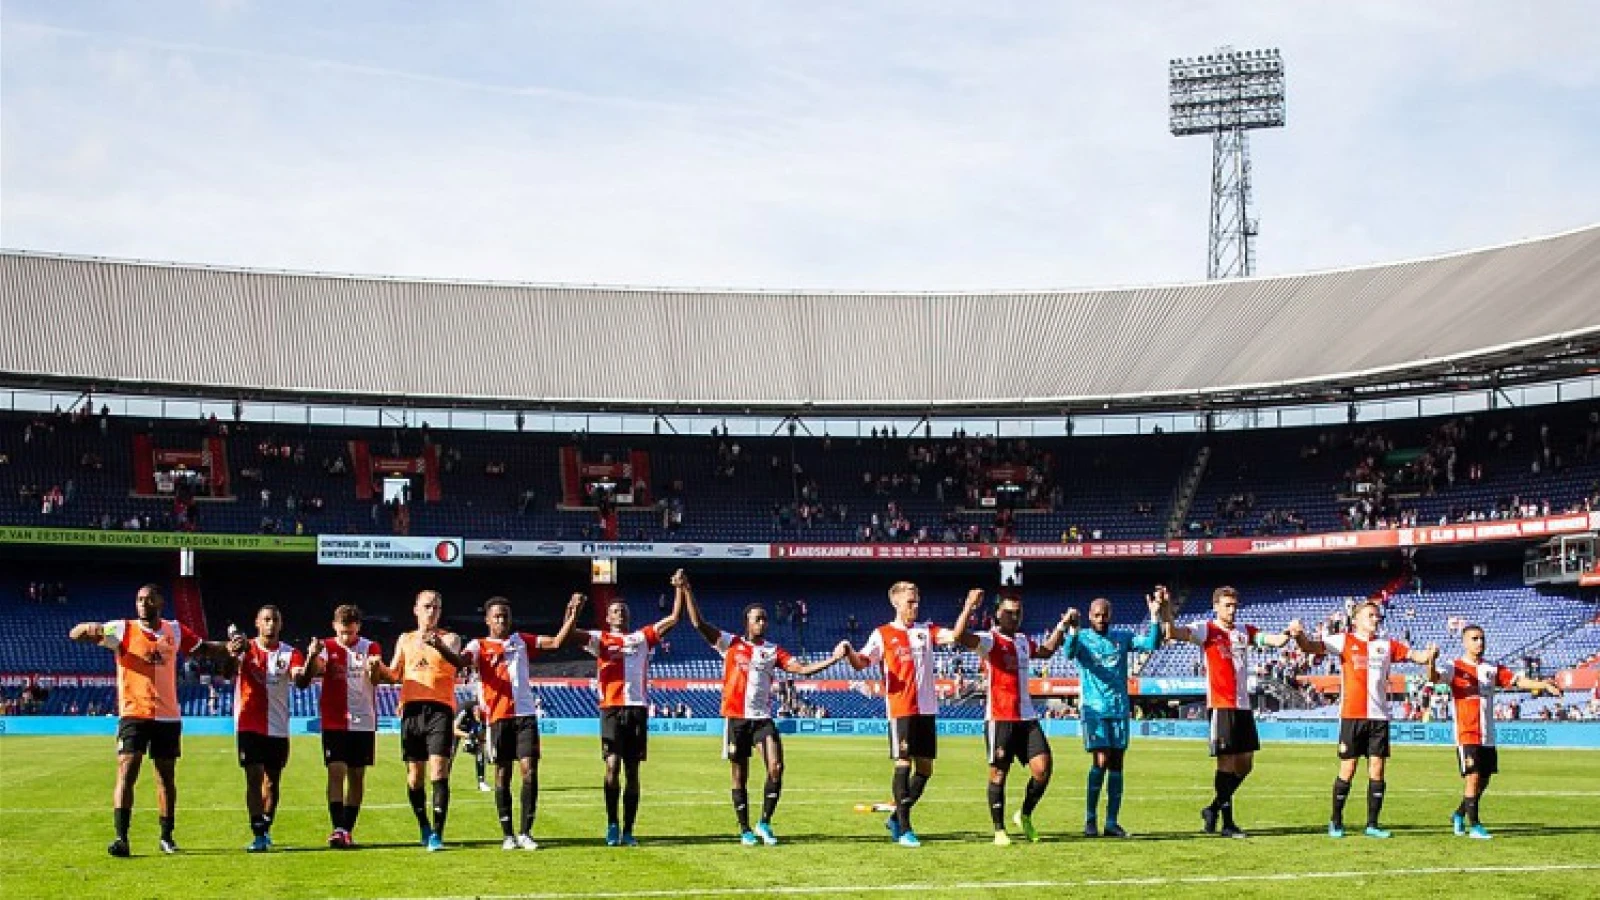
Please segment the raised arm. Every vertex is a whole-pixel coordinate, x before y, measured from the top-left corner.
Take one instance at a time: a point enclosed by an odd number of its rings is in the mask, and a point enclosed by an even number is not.
[[[1049,659],[1056,654],[1066,639],[1068,628],[1076,623],[1076,610],[1070,609],[1064,612],[1053,630],[1048,634],[1043,642],[1034,645],[1032,655],[1036,659]]]
[[[1300,620],[1296,619],[1291,621],[1286,632],[1302,652],[1311,655],[1327,655],[1328,651],[1326,644],[1323,640],[1307,637],[1303,624]]]
[[[101,644],[105,638],[106,632],[104,623],[98,622],[84,622],[76,625],[69,631],[69,639],[75,642],[97,645]]]
[[[787,659],[782,667],[786,672],[804,677],[808,677],[824,670],[845,658],[851,651],[848,641],[841,641],[836,647],[834,653],[829,657],[823,660],[808,664],[803,664],[791,657]]]
[[[1166,607],[1168,597],[1166,587],[1158,585],[1152,594],[1145,597],[1151,620],[1147,628],[1135,635],[1132,644],[1133,649],[1148,653],[1158,649],[1162,640],[1162,630],[1163,614]]]
[[[978,650],[979,638],[968,631],[972,616],[984,600],[984,590],[975,588],[968,591],[961,613],[953,629],[939,632],[937,643],[944,645],[958,644],[969,650]]]
[[[465,669],[470,667],[471,663],[469,659],[461,653],[460,637],[452,633],[441,634],[436,631],[429,631],[423,638],[423,643],[437,651],[446,662],[457,669]]]
[[[684,570],[678,569],[672,577],[671,582],[675,589],[675,597],[680,599],[689,616],[690,623],[711,646],[716,648],[721,638],[722,630],[704,620],[691,586]]]
[[[685,603],[685,592],[681,590],[675,590],[674,604],[671,611],[668,615],[657,622],[654,627],[658,637],[663,636],[678,624],[682,615]],[[681,569],[673,575],[675,586],[677,579],[683,574]]]
[[[405,664],[405,643],[403,634],[396,642],[395,648],[390,663],[386,666],[379,657],[374,656],[369,661],[369,680],[374,684],[395,684],[400,683]]]
[[[1256,639],[1257,645],[1278,649],[1285,648],[1293,639],[1286,629],[1284,632],[1257,632]]]
[[[1517,688],[1530,691],[1536,697],[1543,693],[1552,696],[1562,696],[1562,689],[1551,680],[1534,679],[1524,675],[1517,675],[1514,684]]]
[[[1407,655],[1408,660],[1415,664],[1428,666],[1432,670],[1440,652],[1440,648],[1434,644],[1429,644],[1425,649],[1410,649]]]
[[[585,595],[581,593],[573,593],[569,599],[560,630],[553,636],[539,636],[536,643],[538,648],[551,650],[560,648],[570,643],[577,643],[573,638],[578,615],[586,599]]]
[[[320,673],[322,667],[321,660],[322,642],[317,638],[313,638],[308,645],[305,655],[305,665],[294,672],[293,677],[295,686],[302,689],[307,688],[315,677]]]

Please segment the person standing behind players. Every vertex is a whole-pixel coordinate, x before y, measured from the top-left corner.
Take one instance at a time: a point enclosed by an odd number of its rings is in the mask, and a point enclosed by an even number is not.
[[[1562,690],[1552,682],[1517,675],[1504,666],[1488,663],[1484,659],[1486,640],[1483,627],[1469,624],[1461,633],[1464,653],[1443,674],[1430,662],[1429,681],[1448,682],[1452,695],[1459,769],[1464,781],[1463,798],[1452,816],[1453,834],[1488,840],[1493,837],[1479,821],[1479,803],[1498,767],[1493,715],[1496,688],[1516,688],[1530,691],[1535,697],[1544,692],[1558,697]]]
[[[1162,618],[1163,639],[1188,641],[1201,647],[1207,680],[1207,702],[1211,729],[1210,752],[1216,759],[1213,802],[1200,811],[1205,833],[1216,833],[1219,815],[1222,821],[1221,836],[1244,839],[1249,836],[1234,821],[1232,797],[1253,769],[1253,756],[1260,746],[1251,705],[1248,678],[1248,650],[1253,647],[1281,648],[1291,640],[1286,634],[1267,634],[1250,625],[1235,626],[1240,595],[1233,587],[1223,586],[1213,592],[1214,619],[1197,621],[1185,627],[1172,624],[1170,606]]]
[[[607,819],[606,846],[638,846],[633,830],[640,801],[639,764],[646,759],[648,738],[648,662],[651,651],[661,643],[662,637],[678,624],[684,600],[680,591],[668,616],[637,631],[629,631],[630,613],[626,601],[619,598],[607,605],[605,630],[587,630],[586,651],[596,658],[600,703],[602,754],[605,766],[604,788]],[[618,814],[619,794],[624,805],[623,819],[619,829]],[[626,790],[621,785],[621,773],[626,772]]]
[[[1022,805],[1014,820],[1029,841],[1040,840],[1031,818],[1051,779],[1053,758],[1029,692],[1029,660],[1052,658],[1062,644],[1067,619],[1065,615],[1042,644],[1036,644],[1020,629],[1023,611],[1021,596],[1004,596],[998,601],[993,629],[973,635],[967,633],[971,618],[984,596],[979,590],[970,592],[960,617],[951,634],[952,641],[980,653],[987,678],[986,733],[989,773],[987,793],[996,845],[1005,846],[1011,843],[1004,826],[1005,788],[1012,761],[1023,761],[1031,773]]]
[[[537,651],[561,648],[572,633],[584,596],[574,593],[567,606],[564,620],[557,636],[549,637],[513,631],[511,604],[505,597],[492,597],[484,607],[489,636],[468,642],[462,654],[478,672],[482,703],[487,711],[488,755],[495,764],[495,800],[503,835],[502,850],[536,850],[538,845],[531,836],[538,800],[539,723],[535,713],[531,683],[531,660]],[[521,826],[513,832],[512,805],[510,786],[513,764],[521,770]]]
[[[130,857],[129,831],[133,809],[133,792],[145,754],[149,753],[157,774],[157,804],[160,827],[160,849],[169,855],[180,851],[174,837],[177,791],[175,779],[176,760],[181,756],[182,721],[177,688],[177,657],[184,652],[222,662],[230,659],[226,643],[205,641],[177,621],[161,619],[164,596],[156,584],[140,586],[135,599],[137,617],[133,619],[79,623],[68,633],[71,641],[102,646],[114,652],[118,694],[117,773],[113,796],[115,838],[106,848],[112,857]]]
[[[464,666],[459,635],[439,630],[442,608],[442,595],[433,589],[419,592],[413,605],[417,628],[400,636],[389,666],[374,658],[373,669],[383,681],[400,684],[402,754],[407,767],[408,797],[418,824],[422,843],[429,851],[442,850],[450,798],[449,777],[453,738],[452,721],[455,708],[455,684],[457,671]],[[431,784],[433,819],[429,821],[424,790],[424,775]]]
[[[457,712],[453,723],[452,762],[460,752],[467,752],[474,762],[476,777],[479,791],[487,793],[493,790],[485,780],[487,759],[485,740],[485,722],[487,714],[481,700],[480,684],[474,684],[474,691],[480,696],[473,702],[461,705]]]
[[[330,848],[345,849],[354,847],[353,833],[364,794],[365,773],[375,760],[375,735],[377,715],[376,692],[369,668],[369,660],[382,658],[380,645],[360,636],[362,614],[358,606],[347,604],[335,608],[332,624],[334,637],[324,640],[314,638],[307,647],[307,667],[300,682],[303,688],[315,677],[322,677],[320,700],[322,750],[327,774],[327,800],[332,829],[327,841]]]
[[[1071,630],[1066,655],[1079,667],[1082,735],[1085,750],[1093,755],[1088,777],[1084,836],[1129,837],[1118,821],[1122,797],[1124,757],[1129,743],[1131,706],[1128,684],[1128,658],[1133,651],[1151,653],[1159,646],[1162,611],[1167,599],[1166,587],[1158,586],[1146,599],[1151,618],[1149,626],[1136,633],[1130,629],[1111,629],[1112,609],[1109,599],[1097,598],[1090,605],[1088,615],[1090,628],[1087,632],[1077,629],[1077,610],[1069,611],[1066,621]],[[1104,783],[1107,797],[1104,832],[1097,829],[1098,800]]]
[[[731,795],[744,846],[753,846],[759,841],[769,846],[779,843],[770,824],[780,798],[784,765],[781,739],[772,717],[772,689],[777,668],[796,676],[812,676],[842,659],[848,645],[841,641],[830,658],[810,664],[802,664],[782,648],[765,640],[768,618],[765,607],[753,603],[744,609],[744,636],[737,636],[723,631],[703,620],[686,574],[680,569],[670,579],[688,611],[690,622],[724,659],[722,712],[725,722],[723,757],[730,761],[732,782]],[[759,745],[767,771],[761,817],[753,832],[749,823],[748,782],[749,758]]]
[[[250,640],[238,634],[229,641],[229,649],[236,661],[234,715],[239,766],[244,770],[246,787],[245,798],[254,840],[246,848],[248,852],[267,852],[273,844],[270,834],[281,794],[281,776],[289,757],[289,690],[292,680],[305,681],[305,658],[300,650],[281,640],[282,616],[277,606],[263,605],[255,617],[256,638]]]
[[[1341,726],[1338,753],[1340,767],[1332,788],[1332,807],[1328,836],[1341,839],[1344,835],[1343,813],[1360,756],[1368,757],[1368,775],[1366,836],[1380,839],[1392,836],[1378,824],[1386,792],[1385,769],[1390,754],[1388,692],[1391,662],[1409,660],[1415,663],[1432,665],[1438,654],[1438,646],[1430,645],[1426,651],[1413,650],[1402,641],[1377,636],[1380,614],[1378,604],[1370,601],[1358,605],[1352,613],[1351,632],[1330,634],[1319,640],[1306,637],[1302,623],[1293,621],[1288,631],[1304,653],[1317,655],[1338,654],[1341,672]]]
[[[917,622],[921,596],[915,584],[903,581],[890,586],[888,597],[897,614],[893,621],[876,629],[860,652],[847,647],[846,659],[858,671],[875,664],[882,664],[887,719],[889,724],[891,758],[895,760],[892,788],[896,809],[885,824],[893,840],[906,848],[922,846],[912,827],[911,811],[931,777],[937,753],[937,701],[934,646],[952,644],[952,632],[930,622]],[[975,593],[981,603],[982,590],[974,590],[968,594],[969,605]]]

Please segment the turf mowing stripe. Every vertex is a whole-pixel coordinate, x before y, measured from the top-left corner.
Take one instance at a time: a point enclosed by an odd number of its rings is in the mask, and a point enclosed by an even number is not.
[[[670,898],[704,896],[784,895],[824,895],[862,893],[939,892],[989,890],[1084,888],[1091,887],[1135,887],[1289,881],[1304,879],[1324,880],[1462,875],[1524,874],[1559,872],[1600,871],[1600,864],[1558,864],[1530,866],[1436,867],[1385,870],[1263,873],[1252,874],[1110,879],[1050,880],[849,886],[777,886],[595,892],[588,891],[482,895],[436,896],[430,900],[557,900],[580,897],[626,900],[633,898]],[[386,900],[419,900],[415,898],[382,898]]]

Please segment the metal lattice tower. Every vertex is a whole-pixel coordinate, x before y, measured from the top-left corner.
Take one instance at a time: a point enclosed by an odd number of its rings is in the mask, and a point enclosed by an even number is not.
[[[1239,51],[1224,47],[1211,54],[1169,62],[1170,125],[1173,136],[1211,135],[1213,146],[1207,279],[1250,276],[1255,269],[1253,244],[1259,225],[1252,213],[1251,175],[1247,130],[1283,126],[1285,119],[1284,69],[1278,49]]]

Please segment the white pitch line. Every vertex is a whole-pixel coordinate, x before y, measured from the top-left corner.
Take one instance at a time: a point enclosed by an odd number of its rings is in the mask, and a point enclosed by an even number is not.
[[[1456,867],[1446,866],[1406,869],[1268,873],[1112,879],[1048,880],[896,884],[892,885],[778,886],[595,892],[554,892],[436,897],[431,900],[568,900],[572,898],[595,898],[599,900],[640,900],[678,897],[773,895],[795,896],[876,893],[953,892],[988,890],[1140,887],[1292,881],[1304,879],[1338,880],[1345,879],[1415,877],[1439,875],[1484,875],[1600,871],[1600,864],[1557,864],[1553,865]],[[387,900],[418,900],[414,898],[383,898]]]

